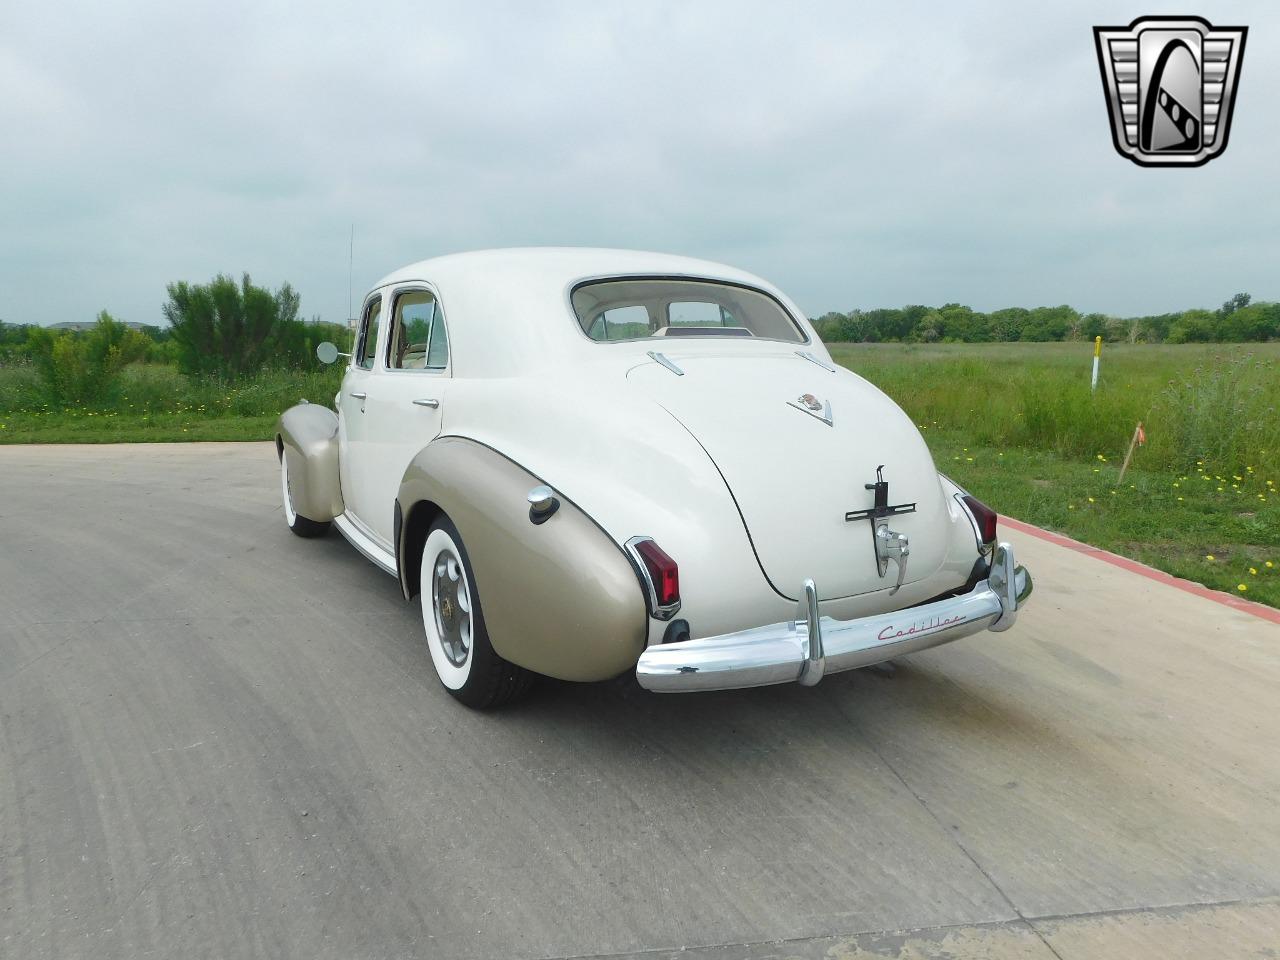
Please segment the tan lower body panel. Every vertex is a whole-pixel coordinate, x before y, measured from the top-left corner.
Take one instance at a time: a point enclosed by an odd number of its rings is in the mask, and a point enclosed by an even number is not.
[[[289,482],[294,508],[301,517],[320,522],[330,520],[344,513],[339,473],[338,420],[336,414],[326,407],[316,404],[303,403],[290,408],[281,415],[277,427],[283,455],[288,458]]]
[[[402,570],[416,569],[425,532],[414,522],[414,510],[438,507],[457,527],[472,567],[484,622],[494,649],[505,659],[543,675],[572,681],[601,681],[633,668],[646,642],[648,615],[638,576],[619,546],[576,506],[559,495],[561,506],[547,521],[536,525],[529,519],[528,491],[544,481],[484,445],[464,438],[442,437],[432,442],[410,465],[399,492],[402,520],[399,550]],[[411,591],[418,588],[412,573],[407,578]]]

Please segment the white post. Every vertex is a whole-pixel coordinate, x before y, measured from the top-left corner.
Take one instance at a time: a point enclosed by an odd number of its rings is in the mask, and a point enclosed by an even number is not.
[[[1092,370],[1091,389],[1096,391],[1099,373],[1100,355],[1102,344],[1102,337],[1098,335],[1095,339],[1095,346]]]

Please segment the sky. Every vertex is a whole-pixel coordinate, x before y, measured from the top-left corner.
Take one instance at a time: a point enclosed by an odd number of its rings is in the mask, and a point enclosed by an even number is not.
[[[1280,4],[1201,2],[1168,9],[1113,3],[618,2],[433,4],[422,2],[40,2],[5,0],[0,21],[0,321],[45,323],[89,320],[104,308],[120,319],[161,324],[166,284],[247,272],[262,286],[294,285],[305,316],[338,321],[348,316],[349,267],[356,300],[383,275],[416,259],[476,248],[533,245],[615,246],[686,254],[734,264],[776,282],[811,316],[849,308],[961,302],[979,309],[1068,303],[1083,311],[1133,315],[1217,305],[1238,291],[1280,300]],[[1250,28],[1228,149],[1196,169],[1141,169],[1114,152],[1091,28],[1174,12]]]

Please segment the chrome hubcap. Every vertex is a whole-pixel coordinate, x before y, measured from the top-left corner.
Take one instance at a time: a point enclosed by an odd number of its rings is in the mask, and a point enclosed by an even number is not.
[[[467,584],[464,580],[460,560],[447,548],[437,556],[432,579],[432,596],[435,619],[441,645],[446,656],[454,666],[463,666],[467,661],[472,639],[472,607]]]

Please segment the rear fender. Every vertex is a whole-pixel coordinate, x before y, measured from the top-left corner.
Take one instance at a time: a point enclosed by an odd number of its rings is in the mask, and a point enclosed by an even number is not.
[[[331,520],[344,512],[339,470],[338,417],[333,411],[319,404],[302,403],[288,409],[279,418],[276,433],[277,451],[288,463],[290,491],[295,509],[300,516],[319,522]]]
[[[398,493],[400,523],[397,538],[397,564],[406,598],[418,593],[422,549],[430,523],[444,513],[458,529],[471,564],[489,638],[496,652],[509,661],[546,676],[575,681],[605,680],[633,668],[647,641],[648,613],[638,574],[621,547],[576,505],[557,492],[559,507],[545,522],[532,523],[527,493],[545,482],[502,454],[476,441],[455,436],[435,439],[411,462]]]

